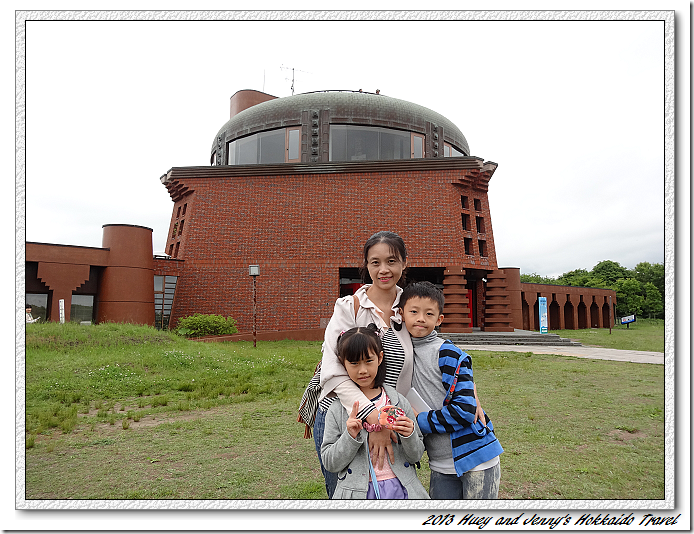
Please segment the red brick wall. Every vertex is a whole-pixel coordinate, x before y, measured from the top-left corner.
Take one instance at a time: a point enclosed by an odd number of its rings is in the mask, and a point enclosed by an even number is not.
[[[179,280],[172,316],[172,325],[180,317],[197,312],[230,315],[237,319],[241,332],[252,327],[252,280],[247,271],[250,264],[260,264],[260,275],[257,280],[258,331],[320,328],[322,319],[330,318],[339,290],[339,268],[360,266],[363,242],[378,230],[394,230],[406,240],[409,265],[415,267],[444,267],[448,265],[463,265],[469,268],[496,269],[496,259],[486,186],[473,188],[472,181],[479,185],[479,169],[435,169],[419,164],[406,171],[312,173],[265,176],[222,176],[219,169],[181,177],[172,172],[170,179],[176,183],[176,192],[188,187],[189,192],[175,202],[167,247],[180,241],[178,259],[184,260],[183,274]],[[473,256],[464,255],[460,194],[468,195],[472,227],[466,234],[473,237]],[[485,259],[478,256],[475,214],[484,216],[488,254]],[[183,235],[171,237],[173,224],[185,220]],[[176,218],[178,207],[187,202],[186,215]],[[481,199],[482,211],[474,212],[473,198]]]

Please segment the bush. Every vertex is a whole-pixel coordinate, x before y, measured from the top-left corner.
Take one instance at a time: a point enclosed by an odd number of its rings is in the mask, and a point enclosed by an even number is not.
[[[180,319],[176,329],[176,333],[188,337],[198,337],[210,335],[227,335],[237,333],[236,320],[230,317],[224,318],[223,316],[214,314],[206,315],[197,313]]]

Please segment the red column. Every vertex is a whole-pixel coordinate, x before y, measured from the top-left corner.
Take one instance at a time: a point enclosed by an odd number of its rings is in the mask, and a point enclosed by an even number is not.
[[[99,284],[99,294],[97,310],[97,322],[121,322],[154,325],[154,273],[152,243],[152,229],[131,225],[104,225],[103,230],[102,246],[109,249],[109,265],[105,268]]]

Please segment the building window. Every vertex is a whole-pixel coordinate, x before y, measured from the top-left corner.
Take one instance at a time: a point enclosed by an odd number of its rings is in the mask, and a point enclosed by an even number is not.
[[[179,218],[181,214],[181,207],[179,206],[177,210],[177,213],[176,218]]]
[[[463,195],[461,195],[461,204],[463,209],[468,209],[469,207],[468,201],[468,197]]]
[[[286,161],[292,163],[301,161],[301,152],[300,148],[301,132],[300,128],[288,128],[286,131],[286,146],[287,156]]]
[[[87,323],[91,323],[93,319],[94,303],[94,295],[73,295],[71,300],[70,317],[70,322]]]
[[[484,221],[483,217],[476,216],[476,221],[477,233],[485,233],[484,222]]]
[[[169,247],[169,251],[168,255],[171,256],[173,255],[174,246],[173,242]]]
[[[465,255],[473,255],[472,250],[472,239],[470,238],[464,238],[464,243]]]
[[[411,133],[387,128],[341,125],[330,125],[330,161],[362,161],[411,159],[413,151]]]
[[[481,211],[482,209],[481,204],[481,200],[476,198],[475,200],[474,198],[474,207],[475,211]]]
[[[413,132],[411,140],[411,158],[424,158],[424,136],[415,134]]]
[[[180,225],[178,231],[178,236],[182,235],[184,226],[185,220],[181,220],[180,223]]]
[[[462,227],[464,231],[468,231],[470,228],[470,215],[466,214],[461,214],[462,216]]]
[[[155,317],[155,327],[158,329],[164,329],[168,328],[174,297],[177,281],[177,276],[158,276],[154,275],[154,295]]]
[[[178,222],[177,222],[175,223],[174,223],[172,232],[171,237],[174,238],[176,237],[177,233],[178,226]]]
[[[25,304],[32,307],[31,314],[34,319],[40,318],[43,322],[47,320],[48,303],[48,294],[40,293],[27,293],[25,297]]]
[[[175,247],[173,257],[176,258],[177,258],[179,251],[180,246],[180,242],[177,242],[175,245]]]
[[[486,241],[482,240],[478,240],[478,245],[480,256],[485,257],[487,256],[487,252]]]
[[[182,215],[185,215],[186,213],[187,207],[187,203],[183,205]]]
[[[465,156],[465,154],[451,145],[447,143],[444,143],[444,157],[456,157]]]
[[[227,144],[227,165],[263,164],[284,163],[288,161],[295,162],[300,161],[300,128],[283,129],[285,128],[254,134],[234,140]]]

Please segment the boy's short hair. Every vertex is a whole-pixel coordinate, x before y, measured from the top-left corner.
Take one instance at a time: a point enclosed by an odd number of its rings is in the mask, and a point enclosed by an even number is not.
[[[337,356],[340,362],[344,365],[346,361],[356,363],[363,359],[367,359],[371,351],[378,357],[383,350],[382,342],[379,336],[379,329],[373,322],[366,327],[356,327],[340,334],[337,343]],[[374,386],[379,387],[383,385],[386,377],[386,362],[384,353],[383,359],[376,373]]]
[[[400,297],[399,306],[403,310],[407,301],[413,298],[425,298],[433,300],[437,305],[439,309],[439,315],[443,314],[445,299],[442,291],[429,281],[423,281],[419,282],[414,282],[408,285],[403,291]]]

